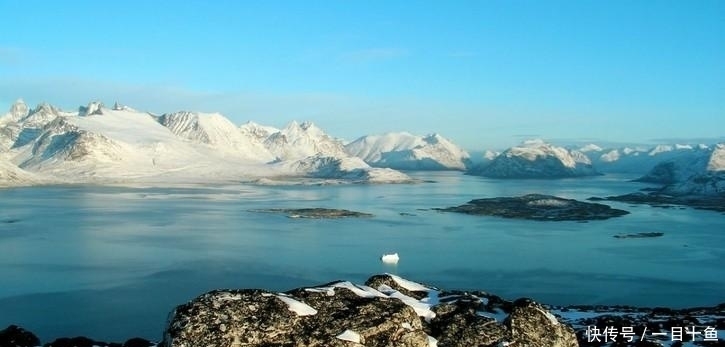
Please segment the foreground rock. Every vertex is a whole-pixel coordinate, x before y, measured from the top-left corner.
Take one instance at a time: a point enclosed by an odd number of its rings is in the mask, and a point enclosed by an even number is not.
[[[544,221],[577,221],[600,220],[627,215],[627,211],[612,208],[607,205],[595,203],[583,202],[571,199],[566,199],[554,196],[537,194],[531,194],[518,197],[503,197],[472,200],[463,205],[440,209],[440,211],[453,212],[476,215],[497,216],[506,218],[525,219]]]
[[[212,291],[176,308],[172,313],[159,346],[198,347],[206,346],[229,347],[243,346],[348,347],[500,347],[504,346],[551,347],[595,346],[632,347],[725,346],[725,303],[717,306],[675,310],[667,308],[639,308],[628,306],[545,306],[526,298],[510,301],[483,291],[445,291],[406,280],[397,276],[386,274],[371,277],[362,285],[339,281],[315,287],[295,289],[285,293],[277,293],[254,289]],[[150,347],[158,344],[137,337],[122,344],[97,341],[85,337],[57,338],[43,347]],[[0,347],[33,347],[42,345],[35,335],[16,325],[0,331]],[[683,341],[677,341],[671,333],[679,328],[697,332],[694,337],[683,333]]]
[[[414,347],[447,346],[455,347],[488,346],[572,347],[578,346],[574,329],[558,321],[544,306],[527,299],[509,302],[485,293],[445,292],[391,275],[381,275],[369,279],[365,285],[356,285],[349,282],[335,282],[317,287],[296,289],[285,293],[273,293],[262,290],[226,290],[207,293],[176,309],[167,327],[162,345],[167,347],[186,346],[321,346]]]
[[[251,210],[254,212],[279,213],[286,214],[291,218],[313,218],[317,219],[326,218],[336,218],[359,217],[372,217],[372,214],[341,209],[317,208],[301,208],[297,209],[265,209]]]

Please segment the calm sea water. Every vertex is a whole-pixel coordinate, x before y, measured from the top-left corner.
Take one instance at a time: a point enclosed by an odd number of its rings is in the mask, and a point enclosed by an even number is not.
[[[164,188],[72,186],[40,187],[0,190],[0,327],[17,323],[39,334],[44,341],[60,336],[85,335],[99,339],[123,340],[134,335],[159,340],[168,314],[174,307],[210,289],[255,287],[280,290],[344,279],[361,282],[374,273],[390,272],[443,288],[485,290],[507,298],[530,297],[549,304],[620,304],[679,307],[717,304],[725,301],[725,215],[713,212],[688,209],[666,209],[615,203],[610,204],[633,212],[625,217],[588,223],[523,221],[435,212],[429,208],[457,205],[475,198],[541,193],[579,199],[632,192],[645,186],[616,176],[550,181],[500,181],[447,173],[412,173],[431,182],[412,185],[270,186],[229,185]],[[308,220],[248,211],[256,208],[332,207],[374,213],[374,218],[335,220]],[[645,239],[615,239],[613,234],[662,231],[665,237]],[[380,264],[380,254],[398,251],[401,259],[397,267]]]

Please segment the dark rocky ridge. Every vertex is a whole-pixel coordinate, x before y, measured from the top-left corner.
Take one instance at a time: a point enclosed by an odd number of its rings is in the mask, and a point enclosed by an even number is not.
[[[462,213],[474,215],[497,216],[507,218],[536,220],[541,221],[577,221],[600,220],[627,215],[627,211],[612,208],[607,205],[595,203],[583,202],[571,199],[566,199],[554,196],[538,194],[530,194],[518,197],[502,197],[483,199],[474,199],[463,205],[439,209],[439,211]]]

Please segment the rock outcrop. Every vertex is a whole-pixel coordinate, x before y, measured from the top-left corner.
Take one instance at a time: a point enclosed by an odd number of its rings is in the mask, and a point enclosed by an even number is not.
[[[32,347],[39,346],[40,342],[37,336],[30,332],[22,328],[15,325],[10,325],[5,329],[0,331],[0,346],[15,347]]]
[[[263,290],[219,290],[207,293],[175,309],[168,324],[162,345],[167,347],[216,346],[357,346],[378,347],[480,346],[517,345],[535,347],[578,347],[575,333],[572,328],[559,322],[546,308],[528,299],[510,302],[485,293],[445,292],[388,274],[371,277],[364,286],[345,282],[334,282],[316,287],[296,289],[285,293],[274,293]]]
[[[157,344],[142,338],[132,338],[123,343],[97,341],[86,337],[61,337],[42,346],[46,347],[208,347],[255,347],[363,347],[562,347],[595,346],[637,347],[650,346],[725,346],[722,334],[725,329],[725,302],[716,306],[685,309],[655,308],[640,308],[629,306],[546,306],[526,298],[510,301],[484,291],[447,291],[413,282],[391,274],[372,276],[362,285],[341,281],[279,293],[259,289],[217,290],[202,295],[176,308],[169,317],[162,342]],[[17,326],[12,325],[0,332],[0,347],[33,347],[42,345],[37,336]],[[696,332],[694,340],[684,333],[684,344],[668,334],[678,327]]]

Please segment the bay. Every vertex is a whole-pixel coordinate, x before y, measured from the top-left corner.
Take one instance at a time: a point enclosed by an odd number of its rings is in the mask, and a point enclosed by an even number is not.
[[[566,180],[494,180],[448,172],[412,172],[425,183],[392,185],[320,185],[267,186],[238,184],[158,187],[128,186],[47,186],[0,190],[0,326],[18,324],[38,334],[44,342],[59,336],[84,335],[98,339],[121,341],[135,335],[159,341],[167,316],[175,306],[209,290],[220,288],[263,288],[279,291],[341,279],[362,282],[372,274],[388,272],[447,289],[484,290],[511,299],[527,297],[549,304],[615,304],[680,307],[712,305],[725,301],[725,215],[687,208],[661,208],[612,202],[606,204],[632,212],[624,217],[584,223],[526,221],[438,212],[430,208],[454,206],[479,198],[541,193],[576,199],[629,193],[648,186],[628,181],[633,177],[612,175]],[[374,214],[372,218],[324,220],[294,219],[278,214],[252,212],[256,209],[307,207],[341,208]],[[662,231],[663,237],[619,240],[613,235]],[[396,266],[380,263],[380,255],[394,252],[401,256]]]

